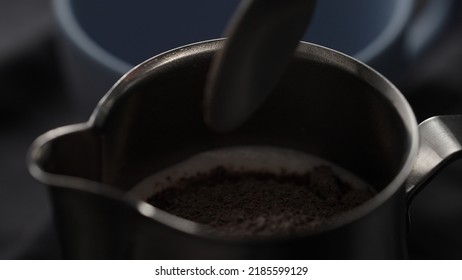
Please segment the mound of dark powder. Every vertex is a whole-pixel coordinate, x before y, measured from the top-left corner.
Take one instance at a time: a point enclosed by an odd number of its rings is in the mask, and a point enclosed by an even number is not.
[[[265,172],[230,171],[222,167],[218,167],[208,172],[185,178],[180,179],[167,188],[148,199],[148,203],[177,216],[210,226],[220,233],[235,236],[260,236],[283,235],[313,230],[325,224],[327,220],[353,208],[363,203],[374,195],[373,191],[366,189],[353,188],[350,183],[341,181],[328,166],[320,166],[304,174],[277,174]]]

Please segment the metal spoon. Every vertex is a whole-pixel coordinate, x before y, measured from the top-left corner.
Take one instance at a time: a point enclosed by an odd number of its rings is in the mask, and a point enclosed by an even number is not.
[[[224,47],[214,60],[211,67],[205,91],[204,108],[205,121],[214,131],[223,132],[233,130],[247,120],[265,100],[277,82],[291,58],[294,51],[306,29],[314,11],[315,0],[243,0],[229,23],[225,37],[228,37]]]

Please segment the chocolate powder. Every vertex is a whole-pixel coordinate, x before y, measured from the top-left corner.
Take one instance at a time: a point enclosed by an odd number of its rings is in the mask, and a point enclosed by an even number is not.
[[[320,166],[304,174],[277,174],[266,172],[244,172],[230,171],[222,167],[217,167],[209,172],[181,179],[167,188],[148,199],[151,204],[170,213],[192,221],[208,225],[221,233],[237,236],[264,236],[288,234],[313,230],[322,225],[329,219],[353,208],[363,203],[374,195],[373,191],[366,189],[355,189],[347,182],[341,181],[328,166]]]

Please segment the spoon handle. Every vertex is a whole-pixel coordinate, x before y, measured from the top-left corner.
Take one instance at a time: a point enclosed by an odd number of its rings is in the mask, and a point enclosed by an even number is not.
[[[277,82],[291,58],[294,51],[305,31],[314,11],[315,0],[243,0],[230,21],[225,34],[228,38],[223,49],[219,52],[212,63],[205,91],[204,107],[205,111],[205,121],[213,130],[222,132],[229,131],[237,127],[247,120],[265,100]]]

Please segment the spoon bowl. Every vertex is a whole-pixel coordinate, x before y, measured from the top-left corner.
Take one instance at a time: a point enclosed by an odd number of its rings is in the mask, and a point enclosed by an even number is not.
[[[289,1],[271,0],[251,0],[242,2],[233,16],[225,35],[228,39],[224,48],[215,58],[211,67],[209,78],[205,93],[205,121],[214,130],[220,132],[226,132],[234,129],[246,121],[260,106],[265,100],[277,82],[291,58],[312,17],[316,0],[293,0]]]

